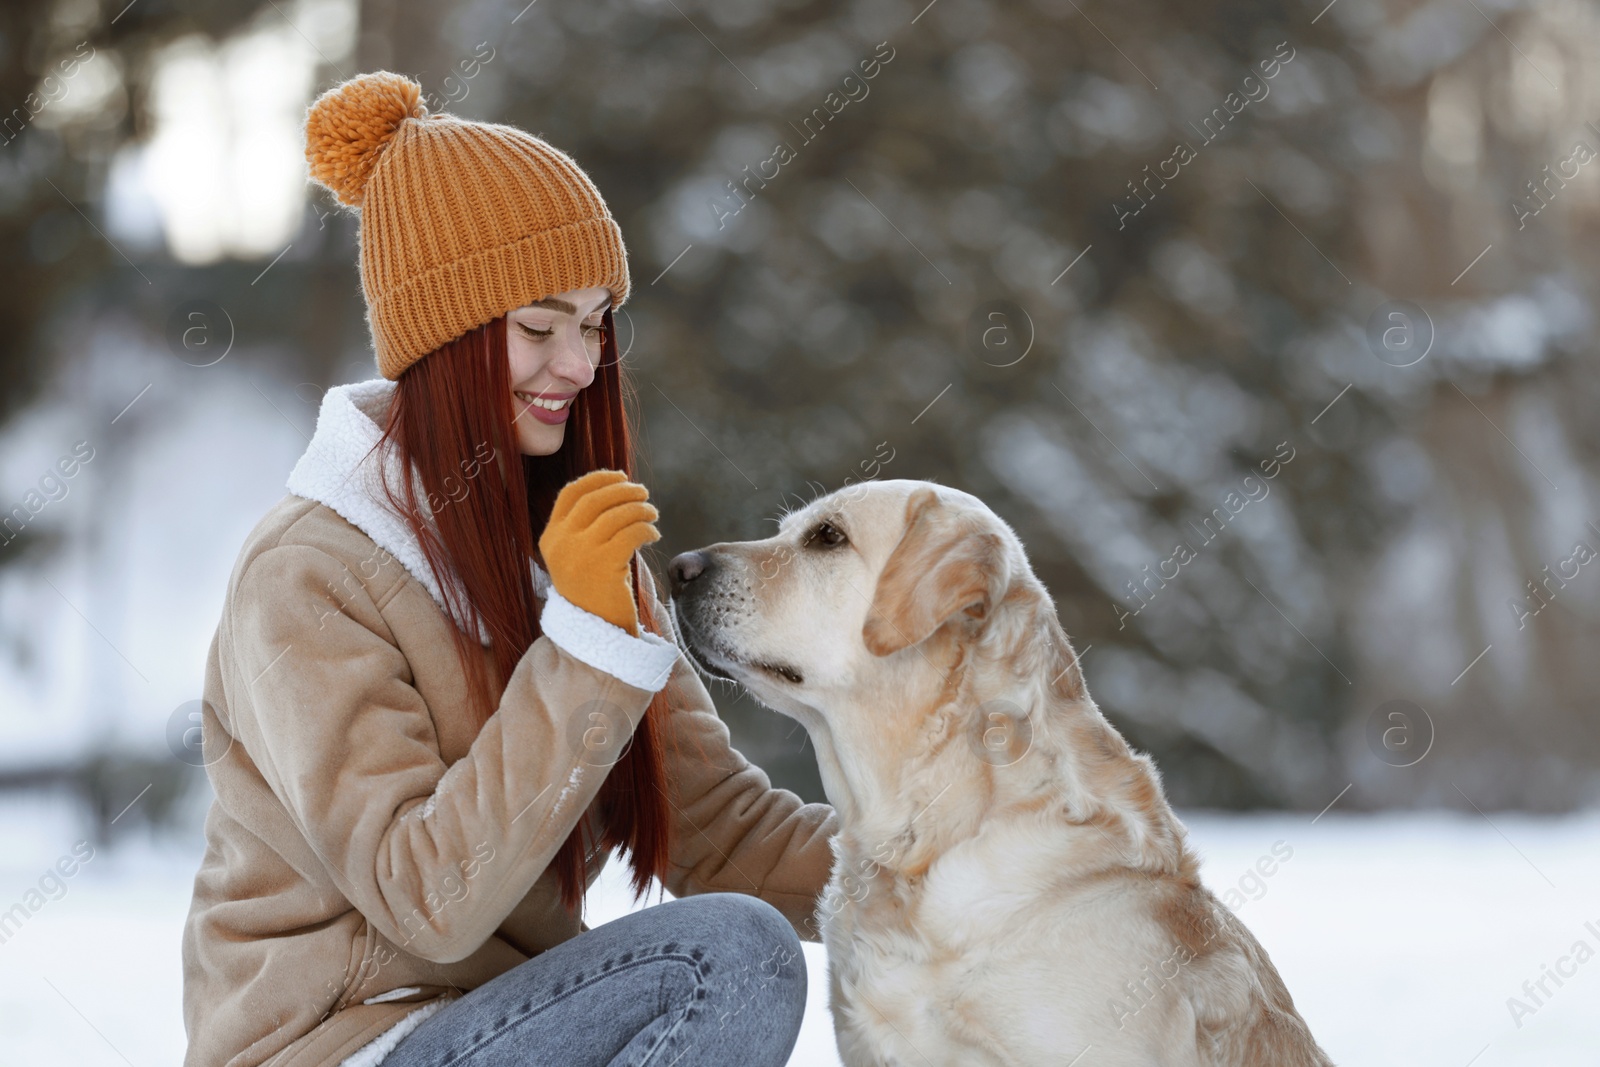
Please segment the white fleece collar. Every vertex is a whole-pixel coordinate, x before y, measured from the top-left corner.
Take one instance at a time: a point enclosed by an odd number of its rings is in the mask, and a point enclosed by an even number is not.
[[[396,387],[393,381],[379,378],[332,387],[324,395],[310,444],[289,475],[285,486],[290,492],[325,504],[361,530],[391,555],[427,589],[442,611],[448,615],[443,590],[410,528],[384,498],[377,454],[367,454],[381,436],[383,420]],[[398,460],[391,451],[384,453],[383,472],[397,492],[402,483]],[[433,519],[420,478],[412,472],[419,508],[429,524]],[[546,594],[548,575],[530,558],[536,592],[542,599]],[[491,641],[480,620],[479,640],[486,647]]]
[[[352,523],[398,561],[429,593],[448,618],[449,614],[441,587],[408,525],[386,501],[380,479],[386,473],[389,485],[397,489],[403,484],[397,458],[385,450],[381,475],[378,454],[368,452],[381,436],[381,425],[397,383],[378,378],[333,387],[324,394],[311,442],[290,473],[285,487],[295,495],[321,502]],[[564,599],[552,585],[549,575],[530,557],[535,593],[542,603],[540,630],[576,657],[631,684],[654,691],[662,688],[679,653],[675,644],[645,630],[638,637]],[[411,471],[419,507],[428,523],[433,521],[421,480]],[[490,636],[480,619],[477,630],[481,645],[490,645]]]

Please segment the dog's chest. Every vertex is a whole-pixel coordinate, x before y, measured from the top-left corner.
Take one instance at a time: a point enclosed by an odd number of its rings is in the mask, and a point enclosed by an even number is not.
[[[1009,1062],[986,1053],[1006,1044],[994,1028],[1008,1026],[1006,1005],[1017,1009],[1026,998],[1016,985],[1027,978],[1026,962],[1020,967],[1004,907],[995,905],[995,898],[1004,896],[1001,880],[979,871],[938,869],[921,878],[903,879],[881,872],[870,878],[835,877],[832,896],[835,902],[823,931],[829,954],[831,1005],[846,1067],[895,1063],[965,1065]]]
[[[1104,1049],[1103,1030],[1113,1017],[1108,1007],[1126,969],[1137,974],[1139,960],[1159,958],[1151,927],[1138,917],[1143,906],[1124,893],[1075,896],[1061,887],[1077,859],[1070,841],[1044,834],[1029,821],[995,821],[978,836],[941,853],[919,877],[891,873],[860,862],[847,843],[841,852],[830,895],[839,904],[825,915],[824,937],[829,953],[831,1005],[845,1067],[904,1065],[963,1067],[1064,1064],[1090,1043]],[[1103,1059],[1103,1066],[1153,1062],[1136,1057]]]
[[[906,1062],[943,1062],[937,1052],[946,1045],[939,1021],[950,1004],[961,957],[947,945],[926,935],[918,925],[921,895],[902,886],[868,885],[865,897],[844,900],[828,921],[823,935],[829,949],[831,1006],[845,1067]]]

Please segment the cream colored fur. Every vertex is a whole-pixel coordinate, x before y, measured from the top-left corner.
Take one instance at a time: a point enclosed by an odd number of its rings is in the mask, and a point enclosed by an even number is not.
[[[690,651],[706,672],[744,684],[764,704],[803,723],[814,743],[824,786],[841,819],[832,882],[817,915],[830,959],[829,990],[840,1052],[846,1067],[1323,1067],[1332,1063],[1315,1043],[1265,952],[1245,927],[1202,884],[1183,827],[1166,803],[1153,762],[1133,751],[1094,705],[1053,605],[1012,529],[970,494],[923,481],[885,480],[842,489],[785,516],[775,537],[701,549],[702,572],[674,582],[674,615]]]

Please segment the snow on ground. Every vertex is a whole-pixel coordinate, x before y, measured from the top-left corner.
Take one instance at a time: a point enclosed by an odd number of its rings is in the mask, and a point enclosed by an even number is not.
[[[1493,813],[1488,818],[1439,813],[1345,816],[1334,810],[1314,822],[1306,814],[1186,815],[1212,890],[1238,889],[1239,913],[1266,946],[1317,1037],[1338,1063],[1350,1067],[1533,1067],[1594,1061],[1600,1025],[1600,812],[1552,819]],[[143,839],[137,827],[124,842],[99,850],[59,886],[44,875],[82,839],[68,808],[45,800],[9,798],[0,803],[0,914],[28,900],[40,905],[0,946],[0,1062],[7,1066],[150,1067],[179,1064],[183,1051],[179,940],[199,843]],[[826,1003],[826,962],[820,946],[807,943],[811,997],[792,1067],[837,1065]],[[589,906],[591,926],[631,910],[621,867],[611,864]],[[1522,984],[1543,979],[1548,994],[1530,1000]],[[1506,1001],[1519,996],[1532,1010],[1514,1019]],[[1559,986],[1544,974],[1546,966],[1566,973]]]

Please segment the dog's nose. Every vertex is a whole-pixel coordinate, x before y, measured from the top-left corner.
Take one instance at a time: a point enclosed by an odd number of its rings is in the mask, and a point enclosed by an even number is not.
[[[678,554],[670,562],[667,567],[673,594],[679,594],[686,585],[702,575],[711,568],[712,562],[709,554],[701,549]]]

